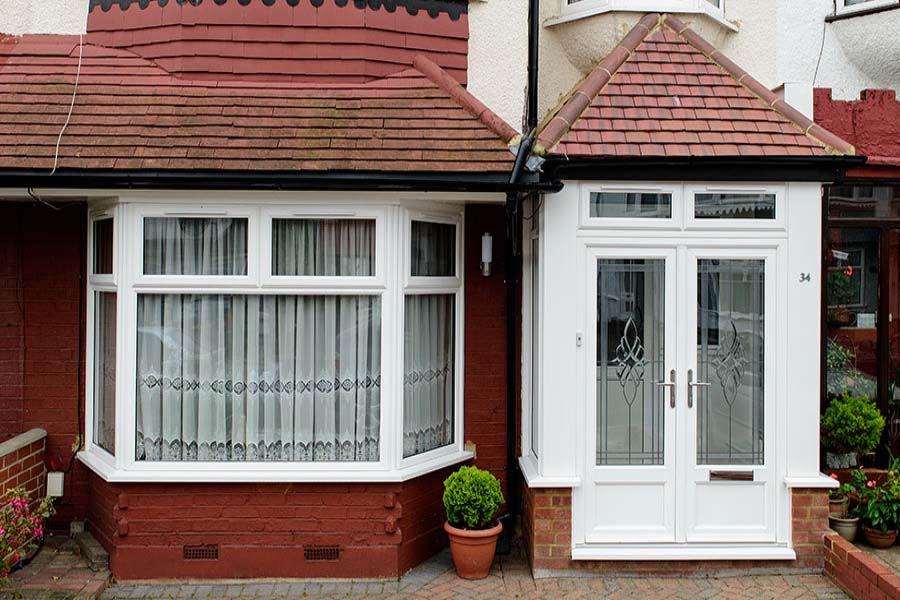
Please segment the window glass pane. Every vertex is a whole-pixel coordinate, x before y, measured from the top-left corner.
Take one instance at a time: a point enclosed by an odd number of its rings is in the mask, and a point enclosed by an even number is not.
[[[248,223],[246,218],[153,218],[144,218],[143,271],[145,275],[247,275],[247,241]]]
[[[418,221],[413,221],[411,229],[411,276],[455,276],[456,272],[455,258],[456,226],[452,224],[446,224]]]
[[[636,193],[614,192],[600,192],[590,194],[590,217],[595,218],[670,218],[672,214],[672,195],[667,193]]]
[[[93,274],[112,274],[113,270],[113,218],[108,218],[94,221],[93,226]]]
[[[708,387],[694,387],[697,398],[697,462],[701,465],[760,465],[764,463],[764,413],[765,301],[764,260],[739,260],[699,259],[698,264],[698,281],[697,382],[709,383]]]
[[[900,218],[900,186],[882,185],[859,185],[855,186],[833,186],[828,189],[828,215],[832,218]]]
[[[596,465],[664,465],[665,407],[664,388],[654,385],[665,380],[665,261],[661,259],[600,259],[597,263],[597,349],[596,372],[597,434]]]
[[[115,437],[116,331],[116,318],[117,296],[115,292],[97,292],[95,296],[94,316],[93,397],[93,443],[115,455]]]
[[[379,296],[139,295],[137,323],[137,461],[273,461],[362,462],[379,460],[381,311]]]
[[[272,274],[278,276],[375,276],[375,221],[356,219],[273,219],[272,230]]]
[[[404,349],[404,369],[403,456],[407,458],[454,442],[455,299],[454,295],[407,295],[405,301]]]
[[[775,194],[739,193],[700,193],[695,195],[695,219],[775,219]]]

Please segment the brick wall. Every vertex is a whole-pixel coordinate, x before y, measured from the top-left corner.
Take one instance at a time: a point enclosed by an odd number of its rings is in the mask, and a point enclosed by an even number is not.
[[[0,444],[0,496],[13,488],[23,488],[33,500],[45,496],[46,474],[44,462],[47,432],[41,429],[33,429]]]
[[[894,574],[876,559],[833,532],[824,537],[825,572],[835,583],[856,600],[886,600],[900,597],[900,577]]]
[[[653,575],[657,576],[714,573],[718,571],[739,569],[748,572],[776,569],[787,571],[820,572],[825,562],[821,547],[823,538],[828,529],[828,490],[812,489],[795,489],[792,496],[793,526],[793,545],[798,558],[793,561],[575,561],[571,559],[571,490],[566,488],[554,489],[535,489],[526,488],[524,492],[523,535],[529,562],[536,573],[564,570],[586,570],[602,573]]]
[[[81,326],[83,321],[82,301],[84,290],[82,279],[85,207],[81,203],[68,204],[58,210],[33,202],[29,203],[0,203],[0,440],[30,428],[41,428],[47,431],[46,455],[64,468],[68,466],[79,434],[79,403],[83,395]],[[65,496],[57,502],[57,514],[50,525],[85,516],[87,503],[87,484],[85,468],[76,460],[66,478]]]

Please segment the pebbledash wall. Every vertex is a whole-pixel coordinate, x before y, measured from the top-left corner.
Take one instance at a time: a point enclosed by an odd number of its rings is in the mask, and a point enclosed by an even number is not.
[[[792,546],[797,558],[792,561],[754,561],[732,560],[700,561],[592,561],[572,560],[571,508],[572,497],[570,488],[526,488],[523,500],[523,534],[527,557],[536,577],[545,576],[568,570],[583,570],[601,573],[630,573],[651,576],[681,576],[692,573],[703,574],[728,571],[753,572],[822,572],[825,562],[823,550],[823,538],[828,531],[828,490],[794,488],[791,495],[792,513]]]
[[[455,467],[450,467],[401,483],[251,483],[229,484],[139,483],[109,484],[93,473],[89,477],[88,527],[110,554],[110,569],[119,580],[138,579],[252,577],[396,577],[432,555],[447,543],[442,528],[445,517],[442,501],[443,481]],[[494,473],[506,487],[505,264],[499,251],[491,277],[482,277],[476,257],[480,255],[482,233],[492,232],[495,248],[504,248],[504,209],[498,206],[468,205],[465,218],[465,367],[464,382],[465,410],[464,437],[474,445],[477,465]]]

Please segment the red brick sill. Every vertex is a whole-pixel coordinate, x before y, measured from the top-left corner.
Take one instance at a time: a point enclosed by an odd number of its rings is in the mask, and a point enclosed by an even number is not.
[[[856,600],[877,600],[900,599],[900,578],[874,558],[833,532],[824,537],[825,567],[825,574],[850,596]]]

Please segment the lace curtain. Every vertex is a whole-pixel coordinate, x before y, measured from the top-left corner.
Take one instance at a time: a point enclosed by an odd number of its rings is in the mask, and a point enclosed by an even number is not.
[[[196,294],[140,294],[138,300],[137,403],[137,461],[378,461],[379,455],[381,305],[378,296],[333,296]],[[237,274],[246,272],[246,220],[237,219],[145,219],[145,273],[182,274]],[[318,252],[355,253],[352,242],[339,247],[319,244]]]
[[[454,295],[407,295],[405,301],[404,392],[404,414],[403,457],[412,456],[453,443],[454,397]]]
[[[375,220],[345,219],[273,219],[272,235],[273,253],[273,274],[277,276],[375,276]]]

